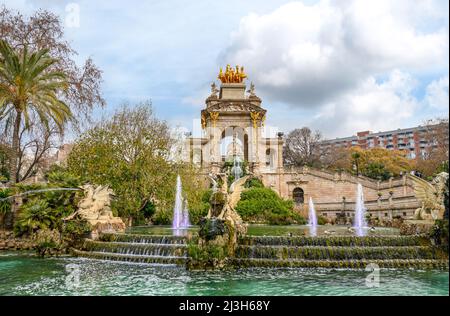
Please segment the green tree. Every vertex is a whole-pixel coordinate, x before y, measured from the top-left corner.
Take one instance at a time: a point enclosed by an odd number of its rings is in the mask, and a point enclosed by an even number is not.
[[[9,159],[9,153],[8,146],[5,144],[1,144],[0,142],[0,181],[5,181],[9,179],[9,166],[10,168]]]
[[[370,178],[374,179],[387,180],[391,177],[392,177],[392,173],[391,173],[385,168],[384,164],[377,162],[369,162],[365,168],[365,170],[364,175]]]
[[[356,169],[356,174],[358,177],[359,173],[359,163],[361,156],[362,155],[358,152],[353,152],[351,155],[351,157],[353,161],[354,165]]]
[[[79,175],[85,180],[95,184],[109,185],[114,191],[117,197],[112,205],[114,210],[119,216],[136,220],[145,217],[140,212],[146,212],[145,203],[151,203],[155,206],[154,217],[165,223],[171,220],[177,173],[181,176],[183,184],[183,190],[187,196],[190,208],[194,208],[201,200],[201,196],[198,192],[197,180],[194,174],[196,170],[189,165],[178,162],[172,158],[174,144],[168,124],[156,118],[153,114],[150,102],[144,102],[133,107],[125,106],[118,110],[112,118],[99,123],[91,129],[84,133],[76,142],[68,158],[68,168],[71,173]]]
[[[64,23],[60,16],[44,9],[40,9],[25,15],[18,11],[9,9],[5,6],[0,5],[0,38],[4,40],[21,56],[26,49],[30,52],[39,52],[43,50],[48,50],[48,55],[57,60],[45,70],[47,72],[62,71],[66,78],[67,88],[58,95],[70,108],[73,115],[69,123],[65,125],[64,132],[71,130],[78,132],[90,125],[92,109],[98,105],[103,107],[106,103],[101,94],[102,73],[91,58],[83,59],[64,37]],[[57,125],[49,121],[50,128],[39,123],[39,118],[34,112],[29,126],[22,125],[20,132],[18,165],[17,170],[18,181],[22,181],[34,175],[38,171],[46,171],[45,159],[51,155],[51,150],[60,147],[63,135]],[[0,120],[0,145],[5,144],[10,152],[12,144],[12,128],[14,124],[6,124],[5,120]],[[9,180],[9,174],[5,175]]]
[[[44,9],[40,9],[25,15],[17,11],[8,9],[4,6],[0,6],[0,38],[6,40],[14,50],[22,52],[26,46],[30,52],[37,52],[45,49],[49,49],[49,55],[58,60],[48,69],[52,71],[58,70],[63,71],[67,78],[68,88],[63,95],[65,103],[69,105],[74,116],[71,122],[71,127],[80,128],[91,120],[91,112],[95,105],[105,106],[106,102],[101,95],[101,90],[102,72],[96,65],[92,58],[83,59],[78,53],[64,37],[64,22],[60,16]]]
[[[352,147],[352,148],[343,150],[343,151],[338,160],[334,161],[330,168],[345,170],[356,175],[363,175],[375,179],[381,179],[385,180],[392,176],[399,176],[402,172],[407,172],[413,169],[413,162],[407,159],[406,154],[404,151],[379,148],[363,149],[359,147]]]
[[[46,49],[29,54],[26,46],[21,53],[14,51],[6,41],[0,39],[0,119],[6,121],[6,129],[12,125],[12,142],[10,158],[10,183],[16,183],[20,179],[18,174],[19,140],[22,123],[26,130],[31,124],[31,118],[36,117],[42,125],[48,127],[52,121],[62,130],[64,124],[72,117],[70,109],[60,98],[60,93],[67,88],[66,76],[62,72],[47,70],[58,61],[50,57]]]

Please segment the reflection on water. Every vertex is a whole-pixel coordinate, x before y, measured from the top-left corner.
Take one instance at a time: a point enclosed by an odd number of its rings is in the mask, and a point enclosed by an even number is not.
[[[290,235],[295,236],[310,236],[310,226],[306,225],[290,225],[286,226],[266,225],[249,225],[247,234],[257,236],[286,236]],[[198,227],[192,226],[187,229],[179,230],[173,230],[171,226],[154,225],[156,226],[141,226],[129,228],[126,233],[137,234],[162,235],[178,235],[185,236],[190,233],[194,233],[198,231]],[[318,225],[316,229],[316,235],[319,236],[327,235],[331,236],[335,235],[342,236],[350,236],[355,235],[355,231],[346,226],[340,225],[328,226],[322,225]],[[399,230],[395,228],[378,227],[373,230],[367,229],[366,230],[365,234],[369,236],[388,235],[399,235]]]
[[[73,258],[65,258],[39,259],[33,256],[0,252],[0,295],[449,295],[449,276],[448,271],[394,270],[380,270],[380,287],[366,287],[365,282],[368,272],[360,270],[279,269],[247,269],[235,271],[192,272],[176,266],[156,266],[137,264],[119,263]],[[74,286],[67,286],[69,264],[79,272],[79,282]]]

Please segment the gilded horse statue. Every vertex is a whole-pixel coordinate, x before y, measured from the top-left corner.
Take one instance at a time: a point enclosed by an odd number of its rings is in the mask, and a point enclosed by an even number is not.
[[[247,76],[244,71],[244,67],[236,65],[235,69],[233,68],[229,65],[227,65],[225,71],[225,73],[221,67],[219,72],[218,79],[223,83],[242,83],[245,78],[247,78]]]

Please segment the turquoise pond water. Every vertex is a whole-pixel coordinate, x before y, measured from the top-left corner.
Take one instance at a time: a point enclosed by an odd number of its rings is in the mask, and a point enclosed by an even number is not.
[[[310,227],[306,225],[262,225],[250,224],[248,226],[247,235],[258,236],[287,236],[290,234],[293,236],[308,236],[310,233]],[[156,225],[154,226],[139,226],[128,228],[126,233],[133,234],[158,235],[172,235],[175,233],[171,227],[172,226]],[[349,236],[355,234],[348,231],[348,227],[342,225],[324,226],[317,226],[317,235],[328,235],[324,232],[329,232],[330,235]],[[373,231],[366,230],[366,234],[370,236],[383,235],[399,235],[399,229],[382,227],[378,227]],[[188,234],[190,233],[195,234],[198,230],[198,226],[191,226],[186,232]]]
[[[138,264],[120,263],[73,258],[60,258],[40,259],[29,253],[11,252],[0,252],[0,295],[203,295],[370,295],[449,295],[449,271],[395,270],[380,270],[380,287],[367,287],[365,280],[369,273],[362,270],[326,270],[304,269],[247,269],[234,271],[198,272],[187,271],[183,268],[172,266],[155,266]]]

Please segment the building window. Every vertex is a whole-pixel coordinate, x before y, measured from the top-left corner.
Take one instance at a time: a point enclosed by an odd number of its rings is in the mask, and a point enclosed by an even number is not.
[[[327,215],[327,213],[322,213],[322,216],[326,217]]]
[[[388,213],[385,213],[384,216],[387,217],[388,217]]]
[[[294,201],[297,205],[305,203],[304,202],[304,192],[302,188],[295,188],[293,191],[293,199]]]
[[[407,213],[405,212],[403,212],[403,216],[407,216]]]

